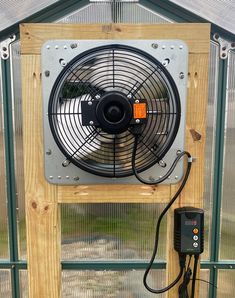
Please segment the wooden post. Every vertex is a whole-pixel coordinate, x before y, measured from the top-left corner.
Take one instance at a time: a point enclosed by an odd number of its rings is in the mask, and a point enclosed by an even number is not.
[[[167,202],[178,187],[168,185],[153,187],[140,185],[136,186],[126,185],[104,185],[61,186],[51,185],[44,179],[42,112],[40,52],[42,44],[47,40],[58,39],[180,39],[186,42],[189,48],[189,71],[186,136],[186,147],[197,159],[193,166],[192,173],[186,188],[177,204],[184,205],[202,206],[203,192],[204,155],[207,95],[207,81],[210,29],[208,24],[115,24],[96,24],[88,25],[66,24],[22,24],[20,29],[21,37],[22,67],[23,107],[24,166],[25,172],[26,217],[29,288],[30,298],[57,298],[61,296],[60,233],[60,216],[59,203],[66,203],[94,202],[159,203]],[[175,278],[175,273],[178,269],[178,261],[172,248],[172,210],[168,216],[168,233],[167,276],[169,281]],[[175,297],[176,290],[169,292],[169,297]]]

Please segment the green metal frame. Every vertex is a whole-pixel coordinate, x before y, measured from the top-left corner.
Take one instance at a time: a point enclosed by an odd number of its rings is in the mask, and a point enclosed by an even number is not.
[[[13,297],[19,297],[19,278],[18,271],[15,267],[13,263],[18,261],[17,229],[16,202],[16,189],[15,178],[14,155],[14,141],[12,115],[12,108],[11,85],[11,79],[10,64],[9,60],[2,60],[1,66],[2,72],[2,88],[3,100],[4,122],[4,128],[5,150],[7,185],[7,197],[8,205],[7,203],[8,219],[9,242],[10,256],[10,261],[12,262],[11,271],[12,291]]]
[[[14,298],[20,297],[19,284],[19,270],[27,270],[27,262],[19,260],[18,251],[16,201],[16,185],[15,180],[13,128],[12,111],[11,77],[9,60],[2,60],[2,81],[4,113],[5,141],[6,163],[7,187],[8,213],[10,260],[0,260],[0,269],[11,269],[12,292]],[[220,60],[219,69],[217,108],[216,136],[214,166],[214,190],[213,209],[210,260],[201,262],[201,269],[210,269],[210,282],[217,284],[218,269],[235,269],[235,261],[225,261],[219,260],[220,225],[221,205],[222,175],[223,161],[224,131],[226,93],[227,73],[227,60]],[[62,261],[62,269],[69,270],[144,270],[148,263],[144,261],[121,261],[106,261],[73,261],[75,262]],[[140,4],[176,22],[207,22],[207,21],[167,0],[139,0]],[[89,0],[69,0],[65,1],[61,0],[37,13],[21,21],[22,22],[52,22],[88,4]],[[16,34],[19,39],[19,22],[0,32],[0,41],[12,34]],[[225,39],[233,40],[235,35],[212,23],[212,35],[217,32]],[[153,264],[155,269],[165,269],[167,264],[164,261]],[[216,289],[210,286],[209,298],[216,298]]]

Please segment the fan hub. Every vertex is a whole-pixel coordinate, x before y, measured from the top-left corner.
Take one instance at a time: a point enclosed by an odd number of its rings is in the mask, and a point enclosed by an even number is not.
[[[130,122],[132,118],[132,106],[126,95],[119,92],[110,92],[103,95],[97,104],[96,111],[96,116],[100,126],[102,130],[108,133],[115,134],[121,133],[128,129]]]

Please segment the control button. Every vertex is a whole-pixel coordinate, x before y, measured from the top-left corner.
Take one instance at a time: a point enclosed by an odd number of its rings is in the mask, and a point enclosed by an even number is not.
[[[194,242],[193,245],[194,248],[197,248],[198,247],[198,243],[196,242]]]
[[[193,231],[194,234],[198,234],[199,230],[196,228],[194,228]]]
[[[196,235],[194,235],[193,238],[193,240],[197,241],[198,240],[198,236]]]

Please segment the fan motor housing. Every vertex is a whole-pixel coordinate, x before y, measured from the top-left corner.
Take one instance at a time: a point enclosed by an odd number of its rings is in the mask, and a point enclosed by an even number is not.
[[[42,76],[43,98],[44,142],[45,177],[50,183],[61,184],[106,184],[110,183],[127,184],[140,184],[132,174],[130,163],[133,142],[132,135],[134,130],[141,128],[143,132],[136,158],[136,163],[142,176],[146,179],[156,179],[164,175],[169,168],[179,152],[184,150],[184,145],[188,59],[188,49],[186,44],[180,40],[61,40],[49,40],[42,46]],[[183,162],[180,161],[172,174],[164,183],[177,183],[183,176]]]

